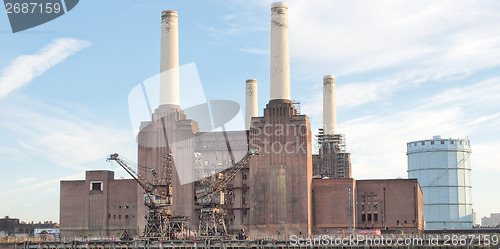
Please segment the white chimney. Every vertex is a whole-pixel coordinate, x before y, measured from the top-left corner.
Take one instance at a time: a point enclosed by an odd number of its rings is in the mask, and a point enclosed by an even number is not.
[[[249,79],[247,80],[246,81],[246,97],[245,118],[245,129],[248,130],[250,129],[251,118],[253,117],[257,117],[258,115],[258,99],[257,84],[257,80],[255,79]]]
[[[288,21],[288,8],[286,4],[281,2],[272,3],[271,12],[271,67],[270,74],[271,72],[270,81],[271,86],[270,93],[270,100],[279,99],[285,99],[290,100],[290,81],[289,44]]]
[[[336,108],[335,89],[335,77],[332,75],[325,75],[323,79],[323,124],[324,134],[329,135],[337,134]]]
[[[175,105],[179,105],[179,52],[178,29],[178,15],[177,11],[171,10],[162,11],[161,38],[161,64],[160,87],[160,105],[168,104]]]

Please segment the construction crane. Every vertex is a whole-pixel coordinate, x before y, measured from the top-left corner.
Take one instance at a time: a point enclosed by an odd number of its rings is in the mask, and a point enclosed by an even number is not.
[[[224,205],[224,197],[227,185],[243,167],[245,167],[249,160],[254,156],[259,154],[258,150],[254,149],[250,149],[246,155],[237,163],[235,163],[231,151],[229,151],[232,159],[233,166],[221,172],[197,181],[195,187],[195,204],[201,206],[200,213],[200,219],[199,230],[202,237],[213,239],[222,239],[227,237],[228,235],[224,219],[226,212],[222,206]],[[203,168],[204,164],[200,153],[196,153],[196,160],[198,167]]]
[[[152,175],[153,181],[151,182],[141,175],[128,165],[124,159],[117,153],[109,155],[108,161],[115,160],[127,173],[133,177],[144,190],[144,203],[147,209],[146,222],[144,233],[144,238],[149,239],[176,239],[178,234],[183,234],[187,227],[187,221],[190,217],[182,216],[174,216],[169,207],[172,205],[172,186],[173,162],[173,157],[171,153],[166,154],[163,158],[162,172],[158,172],[154,169],[149,169]],[[168,145],[168,141],[164,117],[161,120],[165,144]]]
[[[116,161],[127,173],[133,177],[144,190],[144,203],[147,208],[146,223],[144,234],[144,238],[151,239],[172,239],[177,238],[177,235],[181,234],[186,230],[188,217],[182,216],[174,216],[169,208],[172,204],[172,186],[171,182],[172,168],[172,155],[170,154],[164,157],[165,160],[161,174],[152,169],[153,181],[151,182],[147,180],[128,165],[125,160],[116,153],[115,153],[108,156],[108,161]]]

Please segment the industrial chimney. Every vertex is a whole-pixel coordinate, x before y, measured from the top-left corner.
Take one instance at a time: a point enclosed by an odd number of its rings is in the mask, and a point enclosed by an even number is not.
[[[258,99],[257,84],[257,80],[255,79],[249,79],[247,80],[246,81],[246,97],[245,118],[245,129],[248,130],[250,129],[251,118],[253,117],[257,117],[258,115]]]
[[[271,86],[270,93],[270,100],[279,99],[283,99],[290,100],[290,81],[289,44],[288,21],[288,8],[286,4],[281,2],[272,3],[271,12],[271,67],[270,74],[271,72],[270,81]]]
[[[335,89],[335,77],[332,75],[325,75],[323,79],[323,127],[325,135],[332,135],[337,134],[336,108]]]
[[[167,10],[162,12],[161,37],[161,64],[160,87],[160,105],[170,104],[171,105],[179,105],[179,52],[178,29],[178,12],[173,10]]]

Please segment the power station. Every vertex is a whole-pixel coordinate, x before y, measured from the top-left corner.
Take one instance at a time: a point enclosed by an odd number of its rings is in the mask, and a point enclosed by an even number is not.
[[[235,131],[225,131],[224,122],[213,122],[218,131],[200,132],[201,120],[200,112],[220,117],[231,103],[222,101],[209,101],[196,112],[191,108],[184,109],[180,104],[179,89],[183,87],[179,75],[178,12],[170,10],[161,12],[161,71],[159,92],[160,104],[152,115],[151,121],[142,122],[138,138],[138,175],[148,182],[155,182],[155,172],[163,172],[166,157],[173,156],[172,172],[164,175],[170,184],[169,193],[171,201],[167,208],[174,217],[186,217],[186,233],[176,236],[208,236],[235,235],[243,231],[250,235],[286,235],[309,236],[313,234],[350,234],[361,229],[379,229],[387,233],[421,233],[424,227],[422,191],[417,179],[369,180],[352,180],[350,153],[346,153],[344,136],[338,132],[336,115],[335,78],[332,74],[323,77],[323,126],[318,136],[320,149],[317,155],[313,154],[313,137],[308,116],[298,112],[291,99],[288,10],[286,3],[273,3],[271,7],[270,97],[262,116],[258,116],[257,97],[257,79],[242,80],[242,87],[246,87],[245,105],[245,130]],[[61,234],[68,236],[77,236],[90,233],[111,236],[122,228],[127,228],[131,234],[142,236],[148,225],[148,206],[144,205],[145,189],[138,185],[132,190],[121,191],[119,201],[112,196],[118,184],[130,184],[130,180],[114,180],[111,173],[95,173],[89,172],[85,181],[61,181]],[[126,221],[123,205],[129,207]],[[80,220],[71,217],[85,214]],[[102,183],[99,188],[93,183]]]

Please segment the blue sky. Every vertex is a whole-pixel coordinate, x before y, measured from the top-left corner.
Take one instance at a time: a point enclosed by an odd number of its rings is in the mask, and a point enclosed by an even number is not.
[[[195,62],[207,99],[229,99],[244,104],[245,79],[258,79],[260,115],[269,99],[269,53],[270,1],[160,1],[107,1],[85,0],[64,16],[43,25],[20,33],[12,34],[6,13],[0,13],[0,186],[0,216],[9,215],[28,221],[50,220],[57,221],[59,213],[59,180],[64,179],[83,179],[84,171],[90,169],[118,170],[118,166],[105,161],[106,156],[113,152],[119,152],[132,160],[136,158],[136,149],[128,107],[128,94],[138,84],[160,72],[160,15],[162,10],[170,9],[179,10],[180,65]],[[406,143],[413,140],[428,139],[435,135],[457,138],[470,138],[473,150],[472,159],[473,205],[478,218],[500,210],[500,200],[494,190],[500,189],[500,153],[500,3],[496,1],[308,1],[292,0],[288,2],[289,8],[292,98],[301,101],[301,111],[309,116],[315,131],[322,124],[322,77],[327,74],[336,75],[339,130],[345,134],[353,165],[353,177],[358,179],[407,177]],[[117,172],[118,177],[126,176],[121,172]]]

